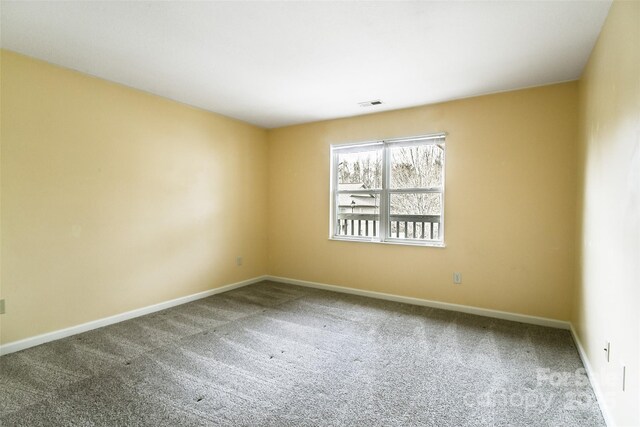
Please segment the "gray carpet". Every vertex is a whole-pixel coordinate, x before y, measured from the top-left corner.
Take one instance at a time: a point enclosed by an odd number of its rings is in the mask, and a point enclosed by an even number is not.
[[[126,425],[163,426],[343,426],[604,426],[592,389],[578,370],[583,367],[571,337],[567,331],[275,283],[264,282],[132,320],[60,340],[0,358],[0,425],[5,426],[122,426]]]

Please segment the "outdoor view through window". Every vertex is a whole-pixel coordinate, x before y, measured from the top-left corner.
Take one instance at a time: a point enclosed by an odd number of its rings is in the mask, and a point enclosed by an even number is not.
[[[361,144],[332,146],[332,206],[331,237],[339,239],[431,245],[442,245],[444,236],[443,210],[444,203],[445,149],[445,134],[433,135],[380,141]]]

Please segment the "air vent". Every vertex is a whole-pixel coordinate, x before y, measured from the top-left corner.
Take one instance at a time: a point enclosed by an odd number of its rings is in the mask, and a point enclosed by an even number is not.
[[[360,105],[362,107],[368,107],[380,105],[382,104],[382,101],[378,100],[374,100],[370,101],[360,102],[357,104]]]

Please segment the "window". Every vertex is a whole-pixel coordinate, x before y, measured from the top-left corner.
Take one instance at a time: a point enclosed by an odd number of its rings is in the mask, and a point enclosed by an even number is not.
[[[431,135],[347,145],[335,145],[331,147],[332,164],[331,199],[331,239],[397,243],[435,246],[443,246],[444,236],[445,134]]]

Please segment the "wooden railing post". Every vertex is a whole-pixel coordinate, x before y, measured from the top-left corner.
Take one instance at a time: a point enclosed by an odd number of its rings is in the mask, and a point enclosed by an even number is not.
[[[402,230],[405,239],[410,240],[422,239],[423,240],[429,240],[440,239],[442,235],[439,215],[391,215],[389,218],[389,225],[388,236],[392,237],[399,238]],[[363,237],[377,237],[379,228],[379,215],[373,214],[338,213],[338,220],[337,235]],[[370,220],[373,223],[369,225]],[[364,220],[364,228],[362,223]],[[393,229],[395,226],[395,234]]]

